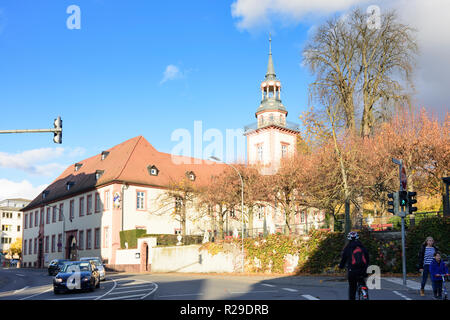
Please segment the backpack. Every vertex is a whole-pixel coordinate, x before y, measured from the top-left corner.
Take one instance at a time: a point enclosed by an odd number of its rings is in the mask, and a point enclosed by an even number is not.
[[[366,266],[367,262],[362,249],[360,246],[356,246],[353,250],[352,252],[351,261],[351,267],[357,269],[358,269],[362,268]]]

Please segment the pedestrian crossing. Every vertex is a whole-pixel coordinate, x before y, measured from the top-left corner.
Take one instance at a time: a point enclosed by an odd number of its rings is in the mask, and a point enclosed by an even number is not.
[[[114,280],[114,285],[112,289],[104,295],[97,300],[135,300],[144,299],[153,293],[157,290],[158,286],[157,284],[149,281],[137,279],[123,279],[119,280]]]

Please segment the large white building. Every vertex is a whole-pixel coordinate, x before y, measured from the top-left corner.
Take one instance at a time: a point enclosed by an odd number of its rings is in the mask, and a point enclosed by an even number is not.
[[[30,203],[30,200],[23,199],[19,198],[13,199],[7,199],[0,201],[0,223],[1,227],[0,240],[0,252],[7,253],[11,244],[15,242],[19,238],[21,238],[22,234],[22,213],[20,210]]]
[[[69,167],[23,210],[24,225],[23,236],[23,263],[25,267],[44,267],[53,259],[74,259],[86,256],[101,256],[106,264],[114,265],[117,251],[120,247],[120,230],[145,229],[148,234],[177,234],[182,227],[174,215],[175,199],[167,199],[167,186],[183,177],[190,179],[195,185],[207,182],[212,175],[220,174],[224,166],[211,161],[178,161],[170,154],[159,152],[141,135],[122,143],[97,155],[74,164]],[[211,229],[207,219],[203,220],[193,219],[197,213],[193,207],[187,207],[187,234],[201,234],[206,230]],[[181,162],[193,164],[176,164]]]

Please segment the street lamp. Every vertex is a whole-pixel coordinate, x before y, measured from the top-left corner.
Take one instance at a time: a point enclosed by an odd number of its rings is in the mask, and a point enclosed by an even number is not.
[[[225,162],[214,156],[211,156],[210,159],[220,162],[229,166],[235,170],[239,176],[241,183],[241,215],[242,227],[241,225],[242,233],[242,249],[241,247],[242,255],[242,273],[244,273],[244,207],[243,203],[244,195],[244,186],[243,179],[239,171],[232,165]]]

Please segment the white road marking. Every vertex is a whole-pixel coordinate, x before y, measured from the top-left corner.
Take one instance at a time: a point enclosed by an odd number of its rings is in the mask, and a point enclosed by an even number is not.
[[[113,292],[108,295],[114,295],[128,293],[142,291],[147,291],[150,289],[138,289],[136,290],[123,291],[117,292]],[[128,289],[130,289],[129,287]],[[143,292],[142,294],[144,294]]]
[[[409,298],[406,296],[396,291],[394,291],[392,292],[398,295],[406,300],[411,300],[413,299]]]
[[[112,279],[114,283],[113,287],[107,292],[103,295],[96,298],[94,299],[97,300],[98,300],[110,293],[117,285],[117,282],[113,279]]]
[[[275,285],[267,284],[263,283],[262,285],[270,287],[275,287]]]
[[[17,290],[15,290],[13,294],[15,294],[25,290],[28,288],[29,288],[29,286],[25,286],[24,288]]]
[[[24,300],[40,295],[53,290],[53,287],[50,288],[44,291],[40,292],[37,293],[30,296],[25,297],[18,300]]]
[[[147,283],[149,284],[133,285],[123,285],[119,284],[116,289],[116,290],[127,289],[134,288],[138,288],[151,286],[154,284],[152,283]]]
[[[407,280],[406,288],[407,287],[411,289],[418,290],[421,288],[421,284],[419,282],[411,280]],[[398,284],[403,286],[403,279],[399,278],[390,278],[384,277],[386,278],[382,278],[382,279]],[[432,290],[432,289],[431,285],[426,285],[425,288],[427,290]]]
[[[16,275],[21,277],[25,277],[25,275],[23,274],[18,274],[20,273],[16,274]]]
[[[89,299],[96,298],[99,296],[79,296],[79,297],[63,298],[47,299],[50,300],[78,300]]]
[[[298,292],[298,290],[289,288],[281,288],[284,290],[292,292]]]
[[[321,300],[313,296],[309,295],[303,295],[301,296],[309,300]]]
[[[122,296],[111,298],[103,299],[106,300],[118,300],[130,298],[141,297],[142,295],[141,293],[140,295],[136,295]]]
[[[266,291],[252,291],[236,292],[228,292],[231,294],[243,294],[260,293],[273,293],[278,291],[276,290],[270,290]]]
[[[195,293],[193,294],[184,294],[168,295],[158,296],[158,298],[165,297],[173,297],[188,296],[192,296],[203,295],[203,293]]]

